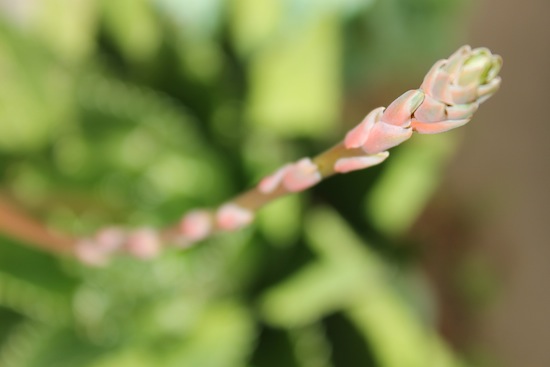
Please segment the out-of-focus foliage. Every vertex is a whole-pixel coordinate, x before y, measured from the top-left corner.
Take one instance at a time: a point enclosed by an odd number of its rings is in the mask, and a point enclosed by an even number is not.
[[[219,204],[283,162],[313,154],[342,138],[343,130],[341,116],[345,101],[360,91],[371,93],[383,83],[413,88],[429,64],[455,47],[452,27],[461,0],[261,0],[0,0],[0,177],[2,190],[54,227],[84,235],[107,223],[166,226],[190,208]],[[461,365],[433,331],[434,310],[421,277],[408,270],[397,271],[392,257],[382,257],[388,239],[407,231],[437,183],[438,172],[450,147],[448,138],[429,137],[404,146],[383,167],[334,178],[307,194],[285,198],[264,208],[253,228],[218,237],[186,252],[170,250],[152,263],[123,258],[102,269],[92,269],[31,250],[5,237],[0,240],[0,365],[5,366],[93,366],[213,366],[454,366]],[[366,114],[375,105],[366,105],[353,114]],[[377,244],[360,238],[378,238]]]

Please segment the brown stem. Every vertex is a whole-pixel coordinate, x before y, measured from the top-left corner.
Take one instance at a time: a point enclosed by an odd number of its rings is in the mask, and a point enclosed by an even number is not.
[[[52,230],[17,207],[4,198],[0,197],[0,232],[20,240],[25,244],[55,254],[74,254],[76,239],[70,236],[56,232]],[[243,208],[255,212],[268,203],[282,196],[293,193],[286,190],[282,184],[274,192],[267,194],[259,192],[256,186],[229,201]],[[323,178],[330,177],[336,173],[333,168],[335,163],[339,158],[364,155],[362,149],[347,149],[340,143],[317,156],[313,160]],[[178,231],[176,226],[171,226],[161,231],[161,236],[169,242]]]
[[[20,209],[8,202],[7,199],[0,197],[0,233],[4,233],[11,237],[21,240],[25,244],[32,247],[36,247],[47,252],[55,254],[69,254],[73,252],[75,240],[69,236],[53,231],[43,224],[31,217]]]

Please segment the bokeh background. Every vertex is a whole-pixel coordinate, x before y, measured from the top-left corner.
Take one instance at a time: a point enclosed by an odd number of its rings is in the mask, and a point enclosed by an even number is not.
[[[550,366],[550,306],[547,222],[549,217],[548,132],[544,110],[548,97],[550,45],[545,17],[550,7],[544,0],[511,1],[407,0],[0,0],[0,193],[52,228],[83,236],[108,223],[163,226],[176,221],[187,209],[217,205],[287,161],[318,153],[335,143],[371,109],[388,103],[405,90],[418,87],[431,64],[465,43],[489,47],[504,57],[503,86],[465,128],[435,136],[417,136],[392,151],[391,158],[380,167],[332,178],[307,193],[283,198],[262,210],[254,226],[238,233],[218,236],[188,251],[169,250],[151,263],[120,257],[106,268],[94,269],[36,250],[16,238],[0,237],[0,366],[257,366],[506,366]]]

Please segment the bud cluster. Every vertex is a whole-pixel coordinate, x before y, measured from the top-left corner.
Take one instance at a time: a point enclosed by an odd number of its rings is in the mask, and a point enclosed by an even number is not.
[[[501,83],[501,79],[498,74],[502,65],[502,59],[485,48],[472,49],[468,46],[463,46],[448,59],[437,61],[428,73],[419,89],[406,92],[390,104],[387,108],[381,107],[370,112],[363,121],[346,135],[344,144],[347,149],[360,149],[365,153],[339,162],[334,166],[335,171],[342,173],[365,168],[382,162],[388,155],[380,155],[388,149],[400,144],[412,136],[413,131],[423,134],[432,134],[444,132],[461,126],[469,122],[481,103],[485,101],[497,91]]]

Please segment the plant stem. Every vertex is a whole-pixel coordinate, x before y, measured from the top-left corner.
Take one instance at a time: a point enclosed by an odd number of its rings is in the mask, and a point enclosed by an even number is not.
[[[67,235],[56,232],[50,229],[41,222],[36,220],[9,202],[7,199],[0,197],[0,231],[12,237],[21,241],[22,243],[31,247],[35,247],[47,252],[65,255],[74,252],[74,247],[75,239]]]
[[[187,247],[218,232],[238,230],[252,222],[255,213],[263,206],[281,196],[306,190],[332,175],[366,168],[380,163],[388,157],[388,150],[409,139],[414,132],[428,134],[441,133],[461,126],[469,122],[479,105],[497,91],[501,82],[498,73],[502,64],[502,59],[485,48],[472,49],[468,46],[463,46],[448,59],[437,61],[425,77],[420,89],[407,91],[391,103],[387,108],[381,107],[372,110],[363,121],[349,132],[344,140],[311,160],[307,157],[285,166],[263,180],[256,186],[213,210],[200,209],[188,213],[176,224],[160,231],[149,228],[126,231],[119,228],[103,228],[91,239],[77,239],[53,232],[44,225],[5,202],[0,201],[0,230],[31,245],[50,252],[64,254],[71,253],[77,255],[82,261],[98,265],[105,264],[113,253],[124,251],[141,258],[150,258],[157,254],[162,244],[167,243]]]

